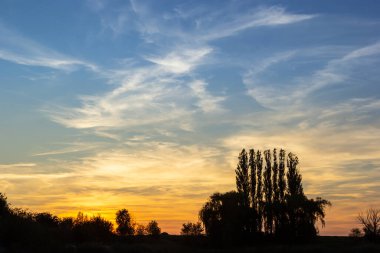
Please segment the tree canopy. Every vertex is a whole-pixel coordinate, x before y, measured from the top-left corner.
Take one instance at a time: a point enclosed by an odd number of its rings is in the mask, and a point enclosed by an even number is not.
[[[244,148],[239,154],[237,167],[235,171],[237,191],[213,194],[200,211],[200,218],[204,225],[207,235],[224,240],[228,238],[242,239],[258,237],[263,235],[282,238],[312,238],[318,234],[317,221],[321,222],[321,226],[325,226],[325,208],[332,203],[319,197],[315,199],[308,199],[303,191],[302,178],[298,168],[299,160],[295,154],[290,153],[286,156],[285,150],[281,149],[277,158],[277,150],[256,151],[251,148],[248,153]]]

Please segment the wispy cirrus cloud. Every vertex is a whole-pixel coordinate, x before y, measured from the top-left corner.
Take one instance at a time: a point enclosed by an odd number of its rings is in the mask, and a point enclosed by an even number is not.
[[[37,165],[34,163],[13,163],[11,164],[0,164],[0,169],[9,168],[13,168],[28,167],[34,167]]]
[[[270,7],[264,7],[252,10],[248,10],[245,14],[228,18],[231,19],[221,26],[217,24],[211,25],[208,29],[207,33],[204,34],[200,37],[206,41],[219,39],[235,35],[240,32],[249,29],[259,27],[266,27],[276,26],[287,25],[311,19],[318,16],[314,14],[295,14],[287,12],[284,7],[275,6]],[[202,25],[198,25],[198,29],[203,29]],[[205,23],[201,20],[199,20],[200,24]],[[225,15],[223,12],[221,15]],[[222,16],[219,18],[223,18]]]
[[[280,6],[264,6],[256,8],[245,8],[242,4],[236,3],[226,4],[224,8],[220,8],[213,10],[201,4],[196,6],[180,5],[173,9],[164,11],[160,11],[153,7],[143,2],[131,0],[123,6],[125,8],[115,10],[110,6],[108,12],[101,8],[102,11],[96,10],[101,18],[103,27],[112,31],[116,36],[133,29],[137,30],[148,43],[153,43],[157,40],[160,40],[162,35],[176,40],[189,41],[200,43],[204,43],[228,37],[234,36],[243,31],[254,28],[282,26],[309,20],[319,16],[315,14],[304,14],[292,13]],[[191,25],[184,27],[183,22],[192,20]],[[114,15],[107,15],[110,11]],[[134,24],[132,28],[130,24]]]
[[[282,84],[269,82],[262,79],[261,75],[266,71],[272,67],[284,63],[295,62],[299,59],[303,59],[311,57],[319,57],[308,52],[314,50],[300,50],[282,53],[268,58],[264,60],[245,73],[243,77],[243,81],[248,90],[248,94],[254,98],[264,106],[273,109],[284,108],[284,106],[293,106],[295,105],[302,106],[303,100],[312,94],[326,87],[349,81],[354,76],[357,74],[354,68],[359,66],[364,69],[366,65],[370,64],[377,59],[376,55],[380,54],[380,43],[374,43],[374,44],[351,50],[336,58],[333,58],[326,62],[322,68],[315,70],[308,76],[296,76],[291,80],[281,80]],[[282,86],[281,92],[277,89]]]
[[[83,129],[87,128],[102,129],[124,128],[135,129],[142,127],[152,127],[156,128],[158,124],[168,128],[187,130],[192,128],[188,121],[197,110],[193,105],[198,103],[204,112],[209,112],[219,108],[219,103],[224,99],[213,95],[207,91],[205,81],[200,85],[186,85],[192,80],[191,73],[201,65],[211,51],[209,48],[201,47],[188,49],[177,49],[160,58],[147,59],[152,63],[141,67],[132,67],[128,70],[121,70],[111,71],[106,75],[112,83],[116,83],[116,88],[100,96],[80,96],[82,106],[77,108],[61,107],[57,109],[43,109],[49,113],[52,120],[67,127]],[[182,80],[185,76],[188,80]]]
[[[146,57],[147,60],[156,64],[159,66],[165,71],[177,74],[189,73],[194,68],[201,64],[200,60],[204,60],[205,56],[211,53],[212,49],[209,47],[202,47],[198,48],[184,49],[179,49],[171,52],[163,57]]]
[[[214,96],[209,93],[206,89],[207,85],[203,80],[196,80],[189,84],[194,94],[198,99],[197,105],[201,108],[203,112],[219,112],[223,111],[223,110],[220,105],[220,104],[224,99],[225,101],[225,97],[219,96]]]
[[[169,15],[165,13],[156,21],[157,15],[153,15],[150,7],[141,2],[131,1],[124,7],[129,10],[114,16],[119,21],[121,16],[130,15],[135,16],[137,21],[132,23],[142,38],[153,36],[148,44],[166,38],[171,38],[172,42],[152,56],[144,56],[144,59],[153,65],[146,64],[142,66],[129,66],[128,70],[119,69],[106,71],[106,76],[116,87],[112,90],[100,96],[80,96],[82,106],[75,108],[61,107],[57,110],[47,110],[52,120],[65,126],[75,128],[100,128],[106,129],[126,127],[136,128],[140,126],[149,127],[165,124],[165,127],[190,130],[192,118],[199,112],[209,113],[223,110],[222,103],[226,97],[214,95],[207,90],[206,82],[195,77],[197,69],[202,65],[207,63],[207,59],[214,49],[207,42],[235,35],[241,31],[255,27],[283,25],[304,21],[315,17],[315,15],[299,14],[291,14],[281,7],[266,7],[255,9],[251,9],[238,16],[228,14],[227,9],[219,10],[209,14],[214,17],[212,21],[204,19],[204,10],[194,11],[186,15],[178,9],[173,10],[177,15]],[[197,26],[183,28],[180,24],[180,20],[188,18],[194,14],[198,22]],[[102,18],[106,13],[107,5],[95,10]],[[174,118],[178,124],[177,128],[173,122]],[[170,20],[170,29],[167,25]]]
[[[11,30],[0,23],[0,59],[22,65],[44,67],[61,70],[70,71],[77,69],[79,67],[83,67],[97,72],[98,68],[96,65],[86,61],[77,59],[73,57],[67,56],[52,49],[46,47]]]

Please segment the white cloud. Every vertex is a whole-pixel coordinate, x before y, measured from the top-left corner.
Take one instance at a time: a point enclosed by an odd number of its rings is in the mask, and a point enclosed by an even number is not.
[[[16,168],[29,167],[34,167],[37,165],[34,163],[15,163],[11,164],[0,164],[0,169]]]
[[[181,74],[186,73],[194,69],[198,65],[199,65],[201,60],[204,60],[204,57],[209,54],[213,50],[209,47],[202,47],[204,48],[190,49],[180,49],[170,53],[163,57],[150,57],[152,58],[147,57],[146,59],[160,66],[165,71],[170,72],[176,74]]]
[[[41,152],[39,152],[32,155],[33,156],[45,156],[62,155],[67,154],[93,150],[101,145],[97,144],[98,143],[86,143],[77,142],[73,143],[61,143],[60,145],[68,146],[63,148]]]
[[[181,129],[187,131],[192,130],[191,116],[196,112],[192,106],[194,98],[204,113],[222,109],[219,104],[224,98],[212,96],[205,87],[187,85],[192,79],[191,74],[199,65],[204,64],[205,58],[212,50],[208,47],[176,49],[161,57],[149,59],[155,65],[136,66],[130,65],[125,69],[107,71],[104,75],[116,88],[99,96],[80,96],[82,106],[76,108],[72,108],[60,106],[54,109],[50,108],[43,109],[50,114],[52,120],[67,127],[81,129],[92,128],[102,136],[107,130],[115,128],[136,129],[148,127],[156,129],[157,128]],[[186,82],[183,77],[190,78]]]
[[[213,40],[222,38],[232,36],[244,30],[257,27],[268,26],[274,26],[290,24],[307,20],[314,18],[317,15],[295,14],[287,13],[285,9],[281,7],[274,6],[267,8],[263,8],[251,11],[245,14],[234,17],[231,21],[214,27],[210,27],[210,29],[207,33],[202,36],[204,40]]]
[[[191,113],[186,106],[185,92],[184,87],[177,84],[173,84],[176,78],[168,76],[166,72],[159,72],[160,68],[149,68],[135,69],[130,73],[126,73],[122,83],[112,90],[100,96],[89,96],[81,97],[82,106],[77,108],[69,108],[65,107],[58,110],[47,110],[53,120],[68,127],[77,128],[100,128],[104,129],[121,128],[137,128],[143,126],[161,124],[179,118],[178,125],[182,118],[187,116]]]
[[[68,71],[73,70],[79,67],[84,67],[93,71],[97,71],[98,67],[94,64],[67,56],[45,47],[36,42],[22,36],[8,29],[4,25],[0,24],[0,59],[22,65],[46,67],[54,69],[64,70]]]
[[[181,7],[179,6],[172,10],[168,10],[162,13],[141,1],[130,1],[131,8],[135,17],[136,28],[148,43],[157,42],[163,37],[168,37],[184,41],[196,43],[206,43],[210,41],[233,36],[245,30],[260,27],[271,27],[291,24],[308,20],[315,18],[318,15],[310,14],[298,14],[286,12],[286,9],[280,6],[275,6],[256,8],[247,8],[243,10],[237,8],[240,4],[236,3],[219,8],[215,10],[200,4],[195,7],[186,5]],[[190,26],[182,27],[184,19],[187,23],[190,19],[192,21]],[[109,24],[113,24],[118,19],[117,15]]]
[[[220,104],[226,98],[218,96],[220,97],[211,95],[206,89],[207,85],[203,80],[196,80],[189,84],[191,88],[196,97],[199,99],[197,103],[200,108],[201,108],[203,112],[213,112],[222,111]]]
[[[308,76],[294,76],[290,82],[278,84],[276,83],[266,83],[261,77],[262,74],[274,65],[282,63],[291,60],[296,61],[298,58],[319,57],[313,53],[309,53],[314,49],[304,50],[306,49],[279,54],[268,58],[259,63],[249,70],[243,76],[243,81],[247,88],[247,93],[254,98],[265,107],[273,109],[278,109],[295,106],[301,107],[305,98],[317,91],[329,86],[343,83],[353,75],[352,71],[354,66],[364,66],[368,63],[362,59],[373,57],[380,53],[380,42],[375,44],[352,50],[342,56],[330,60],[321,68],[316,70]]]
[[[378,42],[371,45],[363,47],[353,51],[346,55],[342,58],[342,61],[348,61],[354,59],[368,56],[372,56],[380,53],[380,42]]]

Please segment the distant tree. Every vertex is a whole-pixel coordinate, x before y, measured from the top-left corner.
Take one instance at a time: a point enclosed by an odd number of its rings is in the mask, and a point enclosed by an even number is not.
[[[70,217],[65,217],[60,219],[59,220],[59,226],[62,228],[66,229],[71,230],[74,225],[74,218]]]
[[[160,235],[161,231],[161,229],[158,225],[157,221],[153,220],[151,221],[150,221],[146,227],[146,232],[147,230],[148,235],[156,236]]]
[[[87,231],[88,236],[89,234],[90,240],[97,241],[106,241],[112,238],[113,232],[113,224],[109,221],[99,215],[91,217],[87,223],[86,222],[88,233]]]
[[[6,195],[2,193],[0,193],[0,218],[5,215],[8,215],[10,213],[10,209],[8,203]]]
[[[205,203],[199,214],[200,219],[204,225],[206,234],[212,239],[217,242],[223,242],[228,243],[237,240],[242,237],[244,230],[244,221],[242,218],[242,208],[240,204],[240,194],[234,191],[224,193],[215,193],[211,195],[209,201]]]
[[[137,224],[135,230],[135,234],[138,235],[143,236],[141,235],[146,235],[147,233],[145,226],[141,224]]]
[[[256,181],[256,158],[254,149],[250,149],[249,152],[249,159],[248,164],[249,162],[250,178],[250,187],[251,193],[250,191],[251,209],[250,215],[251,231],[252,233],[256,233],[258,231],[257,224],[257,217],[258,213],[257,212],[257,208]]]
[[[278,175],[278,195],[279,201],[277,205],[276,204],[277,217],[276,234],[281,237],[286,237],[286,228],[288,224],[288,218],[286,214],[286,209],[285,196],[286,190],[285,169],[285,163],[286,155],[285,150],[281,149],[280,150],[279,154]]]
[[[34,218],[36,222],[46,226],[53,227],[58,227],[59,223],[59,219],[58,217],[51,214],[47,212],[41,212],[43,213],[38,213],[34,214]]]
[[[293,153],[289,153],[287,160],[287,168],[288,168],[286,176],[287,178],[287,191],[286,195],[287,213],[289,225],[288,229],[287,234],[293,237],[299,236],[298,221],[299,221],[298,216],[301,215],[298,211],[302,211],[302,207],[305,202],[305,198],[303,192],[302,182],[302,178],[298,171],[297,167],[298,163],[298,159]]]
[[[277,158],[277,150],[266,150],[263,157],[261,151],[250,149],[249,154],[243,149],[239,156],[239,161],[236,170],[236,178],[237,192],[217,193],[213,194],[200,211],[200,218],[204,225],[206,233],[210,237],[219,241],[240,240],[251,234],[256,235],[264,230],[268,234],[286,239],[291,238],[308,238],[315,237],[318,233],[317,222],[321,222],[323,228],[325,224],[326,207],[332,204],[328,201],[318,197],[314,199],[308,199],[303,192],[302,177],[297,166],[299,162],[298,158],[294,153],[289,153],[286,160],[285,150],[281,149]],[[188,233],[189,227],[184,223],[183,233]],[[265,167],[263,172],[263,159],[265,159]],[[285,171],[285,161],[287,169]]]
[[[89,219],[87,215],[83,214],[83,212],[78,212],[77,216],[74,220],[74,225],[77,225],[87,222]]]
[[[236,170],[235,169],[236,175],[236,182],[237,190],[239,194],[241,199],[239,203],[242,207],[242,219],[245,220],[244,225],[244,231],[247,232],[250,230],[250,181],[249,172],[248,155],[244,148],[240,154],[238,164]]]
[[[279,172],[277,155],[277,151],[275,148],[273,151],[273,155],[272,178],[273,196],[273,202],[279,202],[280,198],[279,186],[279,182],[278,178]]]
[[[292,153],[288,154],[287,164],[288,170],[286,175],[287,177],[287,191],[288,195],[293,196],[298,196],[303,195],[302,178],[302,177],[297,168],[297,166],[299,162],[298,157]]]
[[[380,209],[376,209],[370,208],[364,213],[360,213],[357,218],[360,223],[362,224],[365,237],[371,240],[380,239]]]
[[[357,228],[352,228],[349,234],[349,237],[356,238],[358,238],[363,237],[363,233],[362,233],[361,229]]]
[[[257,186],[256,194],[257,212],[257,231],[260,232],[262,231],[263,215],[264,208],[263,193],[262,175],[263,163],[263,159],[261,153],[262,152],[258,150],[256,154],[256,158]]]
[[[236,170],[235,169],[236,175],[236,184],[238,193],[241,195],[242,203],[241,203],[243,207],[249,207],[250,185],[249,177],[248,162],[247,152],[243,149],[240,154],[238,164]]]
[[[285,208],[287,217],[286,224],[282,226],[287,228],[286,233],[288,237],[314,237],[318,234],[318,230],[315,222],[320,221],[323,227],[325,224],[325,207],[332,204],[328,201],[319,197],[314,200],[310,200],[304,195],[302,183],[302,177],[297,167],[299,161],[297,156],[292,153],[288,154],[287,164],[288,170],[286,175],[287,179],[286,204]]]
[[[265,232],[269,234],[272,234],[273,222],[273,212],[272,197],[273,193],[272,182],[272,173],[271,158],[271,154],[270,150],[266,150],[264,153],[265,158],[265,162],[264,179],[263,191],[265,195],[265,218],[266,216],[265,223]]]
[[[72,228],[75,240],[80,242],[85,241],[107,241],[111,239],[113,234],[113,224],[102,217],[100,215],[89,218],[89,217],[81,212],[79,212],[76,218],[73,222],[73,228]],[[66,220],[66,225],[70,225],[70,220]]]
[[[278,184],[279,196],[280,202],[284,202],[286,186],[285,175],[285,150],[281,149],[279,153],[279,165],[278,180]]]
[[[131,216],[128,210],[126,209],[122,209],[116,212],[116,222],[117,226],[116,230],[118,234],[124,236],[129,235],[133,235],[135,231],[134,232],[134,228]]]
[[[182,224],[181,235],[192,236],[197,236],[201,235],[203,231],[202,224],[199,222],[195,223],[189,222]]]
[[[272,177],[273,197],[272,204],[273,218],[274,232],[275,232],[279,225],[280,208],[281,210],[280,200],[279,183],[278,176],[279,172],[277,154],[277,150],[273,148],[273,156]]]

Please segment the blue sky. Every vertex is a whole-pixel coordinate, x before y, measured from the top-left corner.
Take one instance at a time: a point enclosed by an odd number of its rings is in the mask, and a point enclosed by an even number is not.
[[[380,139],[379,123],[380,95],[378,66],[380,62],[380,3],[375,1],[68,1],[4,1],[0,3],[0,169],[1,192],[6,192],[14,204],[36,210],[51,210],[58,215],[72,215],[81,209],[91,214],[99,213],[111,218],[118,208],[126,207],[136,214],[136,220],[142,223],[155,218],[170,232],[178,231],[184,221],[197,219],[197,211],[212,192],[234,189],[234,170],[239,150],[252,147],[260,149],[282,147],[299,155],[306,193],[312,197],[321,196],[333,201],[333,206],[328,212],[327,227],[320,231],[325,234],[346,234],[355,223],[355,217],[360,210],[379,203],[380,157],[378,146]],[[168,203],[174,203],[175,214]]]

